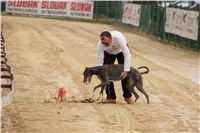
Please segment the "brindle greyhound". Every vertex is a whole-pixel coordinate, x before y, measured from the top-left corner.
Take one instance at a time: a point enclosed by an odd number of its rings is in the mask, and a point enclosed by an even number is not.
[[[123,64],[109,64],[107,65],[91,67],[86,67],[83,74],[84,76],[84,81],[82,81],[86,84],[89,84],[93,75],[97,75],[101,80],[101,84],[98,85],[94,87],[93,94],[97,88],[101,87],[101,89],[100,93],[102,97],[101,101],[102,99],[103,101],[103,92],[106,86],[108,86],[109,88],[110,81],[122,80],[120,79],[120,75],[124,68]],[[142,74],[145,74],[149,72],[149,71],[148,67],[144,66],[142,66],[136,69],[131,67],[130,70],[127,75],[127,87],[129,90],[129,91],[133,93],[135,97],[135,102],[138,100],[139,96],[135,91],[134,88],[134,86],[142,93],[144,94],[147,100],[148,105],[149,103],[149,97],[143,88],[143,83]],[[142,69],[140,68],[144,68],[147,70],[144,72],[139,72],[137,69]],[[100,100],[100,97],[99,98]]]

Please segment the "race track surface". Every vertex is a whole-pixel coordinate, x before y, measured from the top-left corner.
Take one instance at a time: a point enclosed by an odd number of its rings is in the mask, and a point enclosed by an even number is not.
[[[164,132],[200,132],[200,107],[199,60],[199,54],[172,46],[160,43],[154,40],[149,39],[127,31],[120,28],[109,25],[79,22],[55,20],[38,18],[6,16],[2,16],[2,29],[6,41],[5,45],[9,63],[13,68],[15,79],[15,95],[13,103],[2,111],[2,131],[16,133],[103,133],[107,133]],[[129,44],[132,56],[132,65],[136,68],[143,65],[149,67],[151,73],[143,75],[144,83],[144,88],[149,95],[151,104],[147,104],[144,96],[137,89],[136,91],[140,96],[139,100],[135,104],[131,105],[126,104],[123,99],[120,82],[115,82],[115,87],[117,98],[117,104],[80,103],[80,100],[91,97],[92,93],[92,88],[100,82],[94,75],[91,84],[87,85],[83,84],[83,76],[82,74],[86,66],[96,66],[96,46],[99,38],[99,34],[105,30],[119,30],[126,36]],[[50,98],[50,93],[55,93],[58,87],[66,86],[67,94],[67,102],[58,103]],[[94,95],[98,97],[98,91]]]

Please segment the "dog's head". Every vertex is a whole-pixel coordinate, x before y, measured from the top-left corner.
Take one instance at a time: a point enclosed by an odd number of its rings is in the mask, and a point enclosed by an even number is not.
[[[90,70],[90,69],[86,67],[83,73],[84,78],[83,82],[86,84],[88,84],[92,81],[91,80],[93,74]]]

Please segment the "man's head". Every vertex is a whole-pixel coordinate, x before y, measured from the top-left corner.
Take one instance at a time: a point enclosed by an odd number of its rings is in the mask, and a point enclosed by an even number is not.
[[[107,47],[110,46],[110,45],[112,41],[112,37],[110,33],[111,32],[105,31],[100,34],[101,43]]]

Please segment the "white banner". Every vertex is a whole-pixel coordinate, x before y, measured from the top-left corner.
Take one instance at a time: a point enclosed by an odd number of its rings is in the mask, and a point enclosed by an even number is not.
[[[8,0],[6,4],[6,12],[13,13],[31,14],[36,15],[40,15],[59,16],[65,16],[79,18],[93,19],[93,14],[94,2],[76,2],[58,1],[39,0]]]
[[[39,15],[43,15],[56,16],[66,16],[68,10],[66,9],[68,9],[67,6],[69,3],[62,1],[48,1],[42,0],[42,1],[40,0],[40,5],[42,6],[39,6],[39,11],[40,9]]]
[[[32,1],[24,1],[20,0],[22,1],[18,0],[20,1],[14,0],[8,0],[6,3],[6,12],[15,13],[30,14],[38,14],[39,10],[39,2],[38,0]]]
[[[92,20],[93,16],[93,13],[94,3],[92,2],[70,2],[70,6],[69,15],[71,17],[86,18],[91,18]]]
[[[178,9],[172,8],[167,8],[166,11],[166,20],[165,31],[171,33],[187,38],[194,40],[197,40],[198,38],[198,23],[199,13],[194,11],[190,11]]]
[[[139,26],[140,18],[141,6],[136,4],[131,4],[125,3],[123,8],[123,12],[122,21],[124,23],[133,25],[138,27]]]

